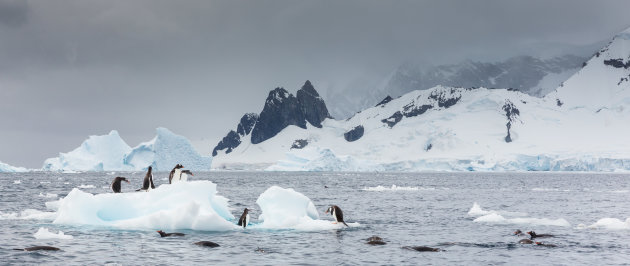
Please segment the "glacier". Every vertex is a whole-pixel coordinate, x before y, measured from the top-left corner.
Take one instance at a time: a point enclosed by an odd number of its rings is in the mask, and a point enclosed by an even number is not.
[[[188,169],[195,171],[209,171],[212,158],[208,156],[201,156],[186,138],[176,134],[165,128],[156,128],[156,137],[149,141],[141,143],[133,149],[122,139],[117,131],[113,129],[108,135],[91,136],[77,148],[67,153],[60,153],[58,157],[46,159],[42,170],[47,171],[134,171],[145,170],[151,165],[155,171],[169,171],[178,163],[182,164]]]
[[[324,119],[319,128],[307,122],[305,127],[289,125],[273,137],[260,143],[252,143],[249,135],[241,136],[239,145],[232,149],[230,153],[220,152],[213,158],[213,169],[237,169],[283,171],[607,171],[630,171],[630,123],[630,45],[630,28],[618,35],[604,48],[599,51],[578,71],[556,89],[541,99],[511,89],[467,88],[439,86],[426,90],[412,91],[395,99],[387,98],[375,106],[364,110],[345,120]]]

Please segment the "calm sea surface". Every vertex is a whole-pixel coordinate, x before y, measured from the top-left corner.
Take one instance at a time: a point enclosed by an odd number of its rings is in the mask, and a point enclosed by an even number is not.
[[[113,173],[83,173],[71,174],[49,173],[0,173],[0,264],[59,264],[186,265],[195,264],[218,265],[279,265],[298,264],[327,265],[394,265],[455,264],[459,265],[518,264],[604,265],[603,264],[630,264],[630,222],[623,223],[630,215],[630,174],[541,173],[328,173],[208,172],[195,175],[193,180],[210,180],[217,184],[218,194],[228,198],[236,217],[244,207],[253,209],[252,221],[261,213],[255,202],[259,195],[272,185],[295,189],[310,198],[320,212],[321,219],[333,219],[322,212],[332,203],[341,206],[346,222],[357,222],[362,225],[355,228],[309,232],[285,230],[242,230],[226,232],[178,230],[188,235],[181,238],[162,238],[153,230],[122,230],[106,227],[57,225],[46,219],[22,219],[11,216],[27,209],[46,211],[45,203],[63,197],[74,188],[82,186],[84,191],[92,193],[109,193]],[[554,238],[540,239],[545,243],[557,245],[553,247],[517,244],[520,237],[510,234],[517,229],[555,234]],[[55,232],[60,230],[75,238],[67,240],[58,239],[42,240],[33,237],[41,226]],[[144,173],[115,173],[131,178],[132,185],[123,184],[123,192],[129,192],[140,186]],[[497,212],[484,217],[486,222],[473,221],[482,215],[470,216],[468,212],[476,201],[486,211],[493,210]],[[52,245],[63,249],[59,251],[24,252],[11,250],[36,245]],[[619,218],[618,228],[587,228],[603,218]],[[439,248],[444,252],[421,253],[400,248],[404,246],[427,246]],[[374,235],[382,237],[388,244],[382,246],[367,246],[365,239]],[[213,249],[198,247],[191,243],[208,239],[222,246]],[[167,173],[156,173],[155,185],[164,184]]]

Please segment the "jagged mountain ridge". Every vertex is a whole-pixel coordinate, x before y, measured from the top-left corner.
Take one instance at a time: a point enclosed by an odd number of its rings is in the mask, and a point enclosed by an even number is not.
[[[624,32],[587,62],[586,66],[575,74],[554,92],[542,98],[535,97],[514,90],[439,86],[426,90],[416,90],[395,99],[388,97],[375,106],[366,109],[345,120],[325,119],[321,128],[289,125],[272,138],[255,144],[245,137],[241,145],[228,154],[219,154],[213,161],[213,168],[236,169],[376,171],[459,170],[564,170],[603,171],[630,170],[630,140],[626,133],[630,131],[630,95],[630,83],[623,78],[630,78],[630,51],[624,47],[630,47],[629,35]]]
[[[490,63],[467,60],[457,64],[441,65],[430,67],[422,67],[409,63],[399,66],[381,87],[370,91],[357,91],[361,89],[349,89],[330,93],[329,104],[336,117],[347,117],[357,111],[373,105],[387,95],[398,97],[414,90],[422,90],[432,88],[438,85],[456,87],[510,88],[537,97],[542,97],[552,91],[565,80],[580,69],[588,58],[574,55],[565,55],[547,59],[540,59],[530,56],[521,56],[513,57],[501,62]]]

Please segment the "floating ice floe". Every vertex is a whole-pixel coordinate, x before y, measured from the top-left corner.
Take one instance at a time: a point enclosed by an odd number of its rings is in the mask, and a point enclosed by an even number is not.
[[[626,230],[630,229],[630,218],[628,218],[624,221],[621,220],[616,218],[602,218],[593,224],[589,226],[586,226],[582,224],[578,225],[578,229],[586,229],[584,228],[593,229],[599,229],[622,230]]]
[[[65,239],[63,240],[73,239],[73,235],[66,235],[61,231],[60,230],[57,234],[50,232],[47,228],[41,227],[40,227],[38,231],[33,236],[37,239]]]
[[[95,188],[95,186],[93,185],[86,185],[82,184],[78,186],[78,188],[85,189]]]
[[[251,228],[276,229],[291,229],[303,231],[309,231],[339,229],[347,227],[341,223],[334,223],[330,220],[320,220],[318,212],[316,208],[310,199],[304,195],[291,189],[287,189],[276,186],[272,186],[259,196],[256,202],[261,209],[262,213],[259,217],[260,224],[251,226]],[[358,227],[359,223],[347,223],[349,227]]]
[[[12,183],[15,184],[21,184],[21,180],[16,180]]]
[[[469,211],[467,215],[477,217],[473,222],[484,223],[513,224],[547,225],[554,226],[570,226],[570,223],[564,219],[561,218],[557,219],[540,218],[522,217],[528,215],[527,213],[517,212],[500,211],[490,210],[484,210],[479,204],[475,202]],[[507,218],[503,216],[510,216]]]
[[[12,212],[6,213],[0,211],[0,220],[17,219],[43,220],[51,220],[55,219],[56,215],[56,213],[52,212],[45,212],[33,209],[28,209],[24,210],[19,213]]]

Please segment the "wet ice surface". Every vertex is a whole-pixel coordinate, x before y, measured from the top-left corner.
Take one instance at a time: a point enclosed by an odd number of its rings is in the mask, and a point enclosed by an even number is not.
[[[100,226],[74,226],[53,224],[50,219],[18,219],[26,209],[49,212],[44,203],[55,200],[54,194],[64,198],[74,187],[85,186],[82,190],[91,193],[108,193],[113,176],[107,173],[78,173],[74,174],[40,173],[0,174],[0,262],[16,264],[31,263],[74,264],[103,263],[136,264],[276,264],[474,264],[623,264],[630,261],[630,225],[624,221],[630,217],[630,174],[543,173],[277,173],[211,172],[195,174],[194,180],[210,180],[217,184],[218,193],[230,199],[233,214],[238,218],[244,207],[252,209],[251,218],[254,223],[261,211],[255,203],[259,195],[273,185],[294,189],[312,200],[322,219],[333,219],[322,213],[330,203],[342,207],[346,222],[359,222],[361,226],[347,229],[304,232],[289,230],[239,230],[224,232],[176,230],[188,234],[183,237],[162,238],[153,230],[123,230]],[[557,245],[556,248],[517,244],[520,237],[509,235],[516,229],[555,234],[555,238],[539,239],[546,243]],[[144,173],[115,173],[130,178],[132,185],[123,184],[123,192],[131,192],[141,186]],[[54,233],[61,231],[73,239],[36,239],[34,235],[42,227]],[[63,251],[20,252],[11,250],[36,245],[52,245]],[[442,248],[445,252],[420,253],[400,247],[418,245]],[[377,234],[388,243],[383,246],[368,246],[364,239]],[[222,246],[214,249],[192,245],[198,241],[214,241]],[[155,173],[154,179],[159,186],[168,173]],[[482,210],[468,214],[476,201]],[[588,227],[599,222],[612,226]],[[31,210],[25,214],[37,217]],[[611,222],[602,218],[615,218]]]

